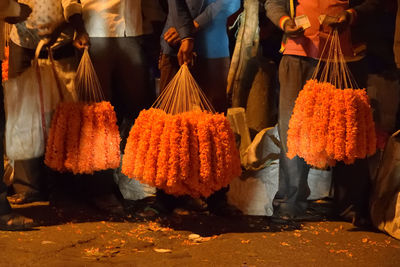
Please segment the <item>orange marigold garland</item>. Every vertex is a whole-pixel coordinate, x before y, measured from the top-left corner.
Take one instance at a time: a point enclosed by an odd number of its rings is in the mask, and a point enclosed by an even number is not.
[[[292,115],[289,124],[287,145],[288,147],[288,152],[287,154],[289,158],[292,158],[300,153],[301,149],[300,150],[301,138],[303,137],[302,132],[303,127],[305,123],[303,120],[307,115],[307,101],[312,98],[313,93],[315,88],[317,84],[315,80],[309,80],[304,87],[304,88],[299,94],[296,100]]]
[[[65,148],[68,120],[68,116],[70,109],[68,104],[61,103],[57,109],[56,115],[57,115],[52,123],[50,131],[54,131],[54,138],[50,138],[53,142],[49,144],[50,151],[48,156],[48,160],[44,162],[49,165],[48,166],[57,171],[62,172],[67,171],[64,165],[65,155]]]
[[[240,176],[242,171],[239,151],[236,145],[236,142],[235,137],[230,124],[226,117],[223,121],[223,132],[221,132],[221,135],[225,136],[226,140],[227,139],[226,143],[228,144],[227,150],[225,151],[225,155],[227,167],[227,173],[225,183],[223,183],[223,186],[227,186],[233,179]]]
[[[363,158],[368,155],[372,155],[375,151],[376,143],[375,128],[367,96],[365,90],[355,89],[337,89],[331,84],[312,81],[308,81],[304,88],[299,94],[289,125],[288,138],[288,157],[292,157],[298,155],[303,158],[309,164],[319,168],[323,168],[327,166],[334,166],[337,161],[343,161],[347,164],[351,164],[358,158]],[[306,125],[312,125],[307,128]]]
[[[8,80],[9,64],[9,46],[6,46],[4,49],[4,55],[5,57],[3,61],[2,62],[2,80],[3,82]]]
[[[189,179],[190,173],[190,132],[189,121],[187,117],[183,114],[182,113],[181,120],[181,136],[179,150],[179,156],[180,174],[180,178],[182,182],[183,182]]]
[[[165,122],[161,138],[160,139],[160,150],[157,161],[157,166],[156,181],[155,183],[157,187],[162,188],[163,188],[167,181],[166,181],[168,174],[168,160],[170,156],[170,134],[172,131],[171,127],[172,123],[172,115],[167,114],[165,117]]]
[[[137,150],[135,159],[134,164],[134,177],[143,177],[146,155],[148,152],[149,147],[152,128],[154,127],[154,121],[153,121],[157,114],[154,110],[155,109],[149,109],[146,114],[147,118],[141,126],[140,134],[138,139]]]
[[[367,155],[367,120],[366,115],[368,111],[368,107],[365,106],[362,99],[362,95],[364,90],[355,90],[355,92],[359,96],[356,98],[358,110],[357,108],[358,131],[357,134],[357,150],[356,157],[359,158],[365,158]]]
[[[103,170],[107,169],[107,148],[108,144],[106,142],[107,135],[105,123],[106,118],[105,115],[107,107],[102,105],[102,103],[94,103],[93,106],[93,112],[96,116],[93,116],[93,145],[96,149],[96,151],[93,155],[93,169],[96,171]]]
[[[310,149],[311,139],[312,135],[311,128],[313,124],[313,118],[314,110],[316,102],[316,96],[321,90],[321,86],[316,86],[311,87],[310,89],[306,89],[303,97],[305,98],[304,103],[305,107],[305,111],[304,115],[306,115],[301,119],[303,120],[302,125],[300,132],[301,140],[300,138],[299,150],[298,152],[299,156],[305,158],[310,157],[311,153]]]
[[[146,155],[145,164],[143,175],[143,178],[146,183],[152,186],[156,186],[157,163],[158,157],[160,150],[160,141],[164,127],[164,118],[167,114],[163,111],[158,109],[154,109],[157,115],[153,119],[153,125],[150,138],[148,151]]]
[[[66,169],[71,170],[75,175],[77,171],[79,163],[79,145],[81,125],[82,121],[81,120],[81,104],[76,103],[70,103],[69,106],[71,107],[68,119],[68,124],[69,126],[67,132],[66,155],[66,157],[64,165]]]
[[[212,156],[213,156],[212,160],[214,173],[213,190],[219,190],[221,185],[225,186],[224,185],[226,181],[226,177],[228,174],[226,158],[226,147],[225,140],[221,139],[225,136],[221,133],[220,129],[224,127],[223,122],[225,118],[223,114],[216,114],[210,118],[210,126],[212,141],[213,149]]]
[[[194,197],[208,197],[215,191],[225,186],[234,178],[241,174],[239,153],[236,147],[234,136],[227,119],[221,114],[214,114],[203,111],[192,111],[171,115],[161,111],[154,113],[156,110],[150,111],[157,115],[152,118],[152,125],[147,124],[146,120],[140,119],[150,110],[143,110],[136,121],[131,131],[125,151],[123,166],[129,166],[133,164],[126,159],[135,159],[142,149],[135,149],[130,142],[134,141],[133,137],[135,133],[134,129],[144,129],[144,127],[151,127],[150,139],[145,160],[143,175],[133,176],[127,173],[123,174],[148,184],[154,185],[169,194],[178,195],[190,195]]]
[[[364,116],[366,123],[366,127],[367,151],[367,155],[370,156],[376,153],[377,141],[375,125],[373,118],[372,112],[369,99],[365,90],[361,90],[360,92],[359,90],[360,99],[362,100],[363,106],[365,110],[364,112]]]
[[[136,157],[136,152],[139,142],[139,136],[140,138],[142,124],[147,120],[147,117],[148,113],[146,112],[141,112],[137,118],[136,118],[135,122],[130,131],[125,148],[125,151],[122,162],[122,173],[129,177],[135,177],[134,172],[134,165]]]
[[[61,105],[59,105],[56,110],[53,116],[50,128],[49,133],[48,139],[46,145],[45,157],[44,161],[46,165],[54,169],[56,169],[55,159],[57,157],[54,145],[55,145],[56,135],[55,136],[57,126],[58,124],[57,122],[60,116],[59,114],[60,114]]]
[[[335,91],[335,105],[336,107],[334,120],[330,122],[334,126],[333,130],[335,134],[334,145],[334,158],[339,161],[343,161],[346,156],[346,115],[345,117],[346,110],[344,94],[344,90]]]
[[[205,186],[201,183],[200,178],[200,166],[199,147],[199,143],[197,121],[201,115],[201,112],[197,112],[188,112],[183,115],[188,119],[189,135],[189,152],[190,160],[189,165],[190,175],[190,179],[184,180],[184,183],[189,186],[189,184],[194,191],[190,194],[194,197],[199,197],[204,195],[204,188]]]
[[[171,123],[171,131],[169,137],[170,137],[169,141],[170,155],[168,159],[168,165],[169,165],[167,177],[167,187],[172,187],[177,186],[178,182],[178,177],[180,174],[180,146],[182,134],[181,129],[181,116],[173,116]]]
[[[60,172],[69,171],[75,174],[81,173],[92,174],[93,172],[118,167],[120,162],[120,157],[119,146],[120,140],[118,127],[116,123],[116,116],[112,106],[109,102],[101,102],[92,104],[74,103],[60,103],[57,108],[52,120],[49,136],[46,146],[45,160],[45,164],[51,168]]]
[[[211,157],[212,150],[211,135],[210,130],[208,126],[208,122],[207,118],[208,114],[206,114],[202,119],[198,121],[198,130],[200,161],[200,173],[201,183],[205,184],[209,184],[211,182],[213,173],[212,172],[212,155]]]
[[[119,167],[121,162],[121,154],[120,145],[121,139],[119,131],[119,128],[117,124],[117,119],[116,114],[113,107],[109,101],[103,101],[104,108],[105,118],[106,142],[106,156],[107,162],[106,169],[114,169]]]
[[[82,112],[83,121],[81,129],[80,141],[79,148],[79,154],[78,173],[84,173],[88,174],[93,173],[93,157],[94,152],[93,150],[94,146],[93,140],[94,142],[94,125],[93,127],[94,121],[94,105],[83,105]]]
[[[357,154],[357,135],[358,129],[357,110],[357,106],[356,95],[352,89],[344,89],[344,94],[346,109],[346,114],[345,112],[346,120],[346,140],[345,138],[346,146],[346,156],[344,160],[346,164],[350,164],[354,163],[356,152]]]

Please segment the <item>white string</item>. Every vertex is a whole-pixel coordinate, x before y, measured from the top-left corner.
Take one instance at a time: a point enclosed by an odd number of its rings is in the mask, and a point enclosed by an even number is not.
[[[326,42],[322,51],[321,56],[316,67],[312,76],[312,79],[317,79],[321,82],[328,82],[341,89],[350,88],[358,88],[357,83],[348,66],[345,58],[341,48],[340,40],[338,31],[334,28],[329,34]],[[321,71],[321,66],[323,62],[325,65]],[[318,78],[319,74],[321,76]]]
[[[194,110],[198,110],[209,111],[215,113],[214,109],[200,88],[191,74],[186,64],[183,64],[177,73],[165,88],[155,102],[152,107],[157,108],[164,110],[167,114],[176,114],[180,113]]]
[[[79,65],[76,74],[75,80],[75,84],[79,99],[81,101],[92,103],[93,102],[102,102],[105,98],[101,86],[94,68],[89,55],[88,48],[86,48],[83,54]]]

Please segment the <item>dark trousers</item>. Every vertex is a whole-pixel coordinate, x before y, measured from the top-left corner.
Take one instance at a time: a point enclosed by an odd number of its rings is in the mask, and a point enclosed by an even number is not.
[[[7,187],[3,180],[4,174],[4,168],[3,159],[0,165],[0,215],[6,214],[10,212],[11,208],[8,201],[6,197],[7,195]],[[3,102],[4,97],[2,83],[2,77],[0,77],[0,155],[4,155],[4,141],[5,123],[4,104],[4,100]],[[0,73],[2,72],[1,63],[1,59],[0,62]]]
[[[122,140],[121,149],[123,150],[131,126],[141,110],[149,108],[155,100],[155,91],[154,84],[150,75],[150,70],[143,45],[143,39],[139,37],[107,38],[97,37],[99,38],[91,38],[90,55],[105,96],[111,102],[115,109],[120,127]]]
[[[149,108],[155,100],[155,89],[150,76],[150,68],[144,52],[143,43],[143,38],[139,37],[107,38],[98,37],[100,38],[91,38],[90,56],[106,100],[110,101],[116,112],[122,141],[120,146],[123,152],[130,129],[133,124],[135,119],[141,110]],[[84,192],[89,197],[95,197],[108,194],[116,194],[120,196],[119,188],[114,182],[112,169],[106,171],[98,172],[93,175],[84,175],[78,178],[78,191]]]
[[[226,95],[227,79],[230,63],[230,58],[222,58],[208,59],[199,57],[195,59],[195,64],[190,70],[196,81],[214,108],[218,112],[226,112],[227,106],[227,97]],[[160,89],[163,90],[172,79],[179,69],[179,65],[176,57],[162,54],[160,59],[159,66],[161,74],[160,81]]]
[[[307,182],[309,167],[302,158],[297,157],[290,159],[286,156],[287,152],[287,133],[289,121],[299,92],[303,87],[307,80],[311,78],[318,61],[314,59],[304,57],[285,55],[281,61],[279,69],[280,93],[278,126],[282,147],[280,157],[279,184],[279,189],[274,201],[277,214],[295,216],[303,214],[307,208],[307,197],[311,194]],[[333,169],[334,196],[335,204],[338,213],[345,217],[352,211],[364,216],[368,216],[368,204],[370,188],[370,177],[368,167],[367,159],[361,159],[356,161],[353,165],[346,165],[340,162]],[[366,63],[362,60],[348,64],[360,88],[365,88],[367,79]]]

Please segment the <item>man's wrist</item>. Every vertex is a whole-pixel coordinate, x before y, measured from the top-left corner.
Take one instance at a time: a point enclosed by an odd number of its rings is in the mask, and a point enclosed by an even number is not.
[[[292,19],[288,16],[284,16],[280,18],[279,23],[279,27],[283,30],[285,30],[285,24]]]

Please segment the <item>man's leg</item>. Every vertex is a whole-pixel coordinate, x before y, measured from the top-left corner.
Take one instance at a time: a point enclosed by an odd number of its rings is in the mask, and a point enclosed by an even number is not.
[[[311,78],[314,68],[316,63],[306,58],[294,56],[283,56],[279,68],[280,91],[279,112],[279,117],[278,124],[281,143],[281,149],[279,171],[279,189],[275,197],[274,202],[275,209],[274,214],[278,216],[293,217],[299,216],[304,214],[307,208],[307,198],[310,194],[310,190],[307,182],[309,167],[301,158],[297,157],[290,159],[286,156],[287,152],[287,134],[289,122],[298,94],[307,80]]]
[[[195,79],[215,110],[219,112],[225,113],[227,109],[227,104],[228,104],[226,92],[228,71],[229,73],[230,59],[228,58],[219,58],[211,59],[198,57],[192,70]]]
[[[338,215],[347,221],[351,221],[358,226],[367,226],[370,224],[369,207],[369,199],[371,187],[371,182],[368,163],[368,159],[357,159],[353,165],[347,165],[340,161],[333,169],[332,173],[334,188],[334,195],[335,207]],[[362,88],[366,88],[367,82],[367,68],[366,59],[354,62],[348,64],[351,72],[355,78],[359,87]]]

